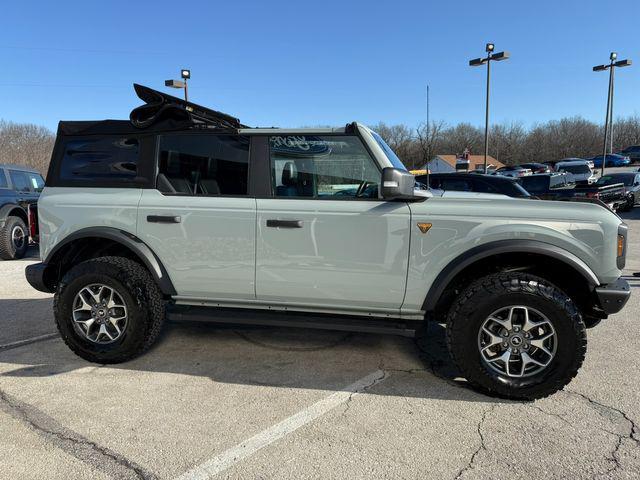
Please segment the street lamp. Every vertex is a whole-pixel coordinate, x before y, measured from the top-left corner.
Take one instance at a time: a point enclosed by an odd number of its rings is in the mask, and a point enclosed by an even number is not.
[[[612,128],[613,120],[612,116],[613,112],[613,99],[614,77],[614,71],[615,67],[622,67],[629,66],[632,64],[631,60],[626,59],[617,61],[617,52],[611,52],[610,57],[610,63],[608,64],[594,66],[592,71],[604,71],[608,69],[610,74],[609,77],[607,104],[604,129],[603,156],[601,170],[601,176],[604,176],[606,160],[609,129]],[[611,137],[613,137],[613,133],[611,133]]]
[[[485,128],[484,151],[484,173],[487,174],[488,141],[489,129],[489,114],[490,92],[490,67],[491,61],[502,61],[508,59],[510,55],[506,51],[495,53],[493,53],[495,47],[493,43],[487,43],[485,50],[487,52],[487,56],[485,57],[473,59],[469,61],[469,65],[474,67],[486,64],[487,66],[486,95]]]
[[[174,80],[165,80],[165,86],[173,88],[185,89],[184,90],[185,101],[188,101],[188,93],[187,80],[191,78],[190,70],[186,69],[181,69],[181,77],[184,81]]]

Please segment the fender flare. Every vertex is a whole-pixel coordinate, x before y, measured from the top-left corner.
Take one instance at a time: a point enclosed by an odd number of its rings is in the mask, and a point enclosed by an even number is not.
[[[28,215],[24,208],[20,205],[16,203],[9,203],[0,207],[0,222],[6,221],[7,217],[13,212],[19,212],[18,214],[22,220],[24,220],[28,225]]]
[[[455,277],[459,273],[468,266],[482,259],[499,254],[510,253],[533,253],[550,257],[561,261],[580,273],[588,283],[592,289],[597,287],[600,283],[597,277],[587,264],[571,252],[552,244],[533,240],[508,239],[491,242],[470,249],[454,259],[439,273],[429,289],[422,306],[423,311],[430,311],[434,310],[445,289]]]
[[[74,232],[66,237],[55,246],[43,261],[44,264],[50,265],[56,254],[65,246],[74,241],[84,238],[91,238],[91,237],[108,239],[120,244],[134,252],[144,264],[158,285],[163,294],[172,296],[177,294],[172,282],[167,272],[162,263],[155,253],[140,239],[131,233],[112,227],[89,227]]]

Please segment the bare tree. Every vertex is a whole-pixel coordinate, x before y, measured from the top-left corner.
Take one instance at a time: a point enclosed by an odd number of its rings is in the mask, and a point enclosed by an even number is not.
[[[426,167],[428,163],[439,153],[440,144],[442,140],[442,134],[444,127],[444,122],[429,122],[429,124],[420,124],[415,131],[415,148],[417,152],[416,158],[418,162],[414,162],[410,165],[405,165],[410,169]]]
[[[491,127],[491,133],[489,147],[489,154],[504,164],[511,164],[515,163],[521,159],[522,152],[527,136],[526,131],[521,123],[512,123],[504,125],[496,125]]]
[[[31,124],[21,124],[0,120],[0,163],[18,164],[39,170],[43,175],[47,171],[55,139],[53,133],[44,127]]]
[[[467,148],[473,153],[478,153],[482,151],[484,143],[483,130],[468,123],[460,123],[455,126],[444,129],[441,134],[442,139],[440,143],[441,151],[437,153],[455,154],[461,153]]]

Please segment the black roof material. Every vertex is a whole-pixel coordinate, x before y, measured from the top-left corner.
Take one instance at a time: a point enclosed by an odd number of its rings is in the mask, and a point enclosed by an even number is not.
[[[234,131],[240,128],[246,128],[238,119],[225,113],[209,109],[198,105],[138,84],[134,84],[134,88],[139,98],[146,103],[131,111],[129,120],[68,121],[59,121],[58,134],[67,135],[113,135],[149,133],[180,130],[195,128],[208,128]]]

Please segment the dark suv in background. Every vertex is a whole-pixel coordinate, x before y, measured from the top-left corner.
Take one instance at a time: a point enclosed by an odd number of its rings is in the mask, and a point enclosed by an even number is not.
[[[44,186],[44,181],[41,175],[36,171],[23,166],[0,164],[0,259],[7,260],[22,258],[26,253],[30,241],[36,241],[35,227],[37,223],[35,205]]]
[[[632,163],[640,162],[640,145],[636,145],[634,146],[630,146],[619,152],[618,153],[618,154],[629,157]]]
[[[526,198],[531,196],[514,178],[504,176],[480,174],[476,173],[455,173],[433,173],[428,176],[429,186],[433,189],[437,189],[445,191],[459,191],[481,193],[500,194],[512,197],[521,198]],[[416,181],[425,185],[427,184],[427,175],[416,176]]]

